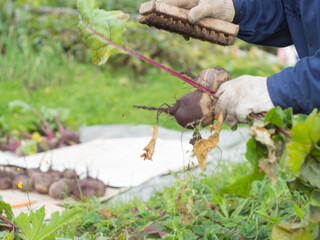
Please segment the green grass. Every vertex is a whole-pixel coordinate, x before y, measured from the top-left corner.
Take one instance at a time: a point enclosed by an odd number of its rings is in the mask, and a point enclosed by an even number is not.
[[[114,71],[111,66],[98,67],[92,64],[79,63],[65,56],[58,47],[45,49],[36,54],[30,50],[22,52],[7,44],[7,54],[0,59],[1,66],[3,66],[0,77],[0,115],[4,116],[9,125],[13,128],[24,128],[34,116],[23,114],[13,114],[8,107],[8,103],[14,100],[23,100],[38,109],[42,106],[53,108],[69,108],[71,113],[67,124],[76,128],[85,125],[125,123],[136,124],[156,124],[156,112],[134,109],[132,105],[139,105],[158,106],[164,103],[171,104],[175,102],[175,97],[184,94],[190,87],[185,85],[179,80],[164,72],[151,68],[143,75],[138,75],[126,67]],[[161,125],[171,128],[179,128],[174,121],[168,121],[169,117],[164,117],[161,121]]]
[[[72,238],[91,232],[95,237],[102,236],[112,239],[138,239],[159,239],[159,233],[148,233],[146,227],[154,224],[160,232],[167,232],[165,239],[263,239],[269,239],[273,225],[283,221],[296,222],[300,220],[293,207],[300,209],[302,213],[306,214],[308,210],[308,202],[305,197],[297,193],[291,194],[286,186],[284,178],[280,178],[279,182],[273,186],[267,177],[261,181],[253,182],[250,198],[241,198],[234,195],[220,195],[218,190],[231,183],[248,171],[248,163],[242,163],[231,166],[222,164],[214,175],[197,175],[191,171],[181,180],[177,180],[173,186],[164,188],[155,192],[149,200],[145,202],[138,199],[125,203],[120,201],[114,203],[101,204],[96,200],[79,203],[74,206],[68,206],[82,209],[77,219],[73,221],[74,225],[70,226],[59,234],[65,237]]]

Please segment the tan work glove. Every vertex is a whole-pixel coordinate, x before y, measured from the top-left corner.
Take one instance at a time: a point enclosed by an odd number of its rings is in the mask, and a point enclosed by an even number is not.
[[[224,20],[232,23],[234,17],[235,11],[234,6],[232,0],[158,0],[161,2],[165,3],[169,5],[175,6],[187,9],[191,9],[188,15],[188,19],[190,23],[194,23],[201,20],[206,17],[212,17],[218,19]]]
[[[222,109],[224,118],[226,123],[230,126],[234,126],[238,123],[247,123],[247,116],[251,113],[259,113],[268,111],[274,107],[268,92],[267,85],[267,77],[260,77],[254,76],[244,75],[240,77],[226,82],[222,84],[215,95],[218,99],[218,103]]]

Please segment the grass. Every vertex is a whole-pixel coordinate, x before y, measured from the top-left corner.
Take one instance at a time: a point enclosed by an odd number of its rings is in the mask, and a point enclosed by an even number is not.
[[[291,194],[286,186],[284,176],[276,185],[272,185],[268,178],[253,183],[250,198],[241,198],[234,195],[220,195],[218,190],[231,183],[248,171],[248,163],[240,163],[232,166],[222,165],[214,175],[208,174],[197,175],[192,172],[187,173],[185,178],[179,179],[171,186],[155,192],[149,200],[145,202],[137,198],[129,203],[121,202],[101,204],[96,199],[88,202],[79,203],[75,206],[68,206],[82,209],[78,217],[69,228],[60,232],[61,236],[71,239],[77,236],[92,234],[97,238],[102,236],[108,239],[158,239],[160,234],[166,234],[163,239],[270,239],[271,230],[273,225],[282,221],[295,222],[300,220],[293,207],[294,206],[305,214],[308,210],[308,202],[305,197],[297,193]]]
[[[0,115],[4,116],[12,128],[24,128],[33,116],[14,114],[8,109],[8,102],[15,100],[23,100],[38,109],[42,106],[53,108],[66,108],[70,109],[71,114],[67,124],[77,128],[83,125],[126,123],[135,124],[154,124],[156,113],[134,109],[132,105],[149,105],[158,106],[164,103],[173,103],[175,95],[180,95],[186,92],[186,86],[180,81],[167,74],[151,68],[145,75],[137,75],[129,69],[113,71],[111,66],[100,67],[90,64],[79,63],[65,56],[58,47],[45,49],[36,54],[30,50],[21,52],[13,46],[7,45],[7,54],[0,59],[1,66],[3,66],[0,77]],[[177,124],[164,118],[161,124],[170,128],[178,128]]]

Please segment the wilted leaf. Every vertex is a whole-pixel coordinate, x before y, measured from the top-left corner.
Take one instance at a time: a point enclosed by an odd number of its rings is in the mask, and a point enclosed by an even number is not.
[[[219,134],[220,133],[216,132],[207,139],[200,139],[194,146],[194,152],[196,156],[201,169],[202,170],[206,169],[208,153],[217,146],[219,139]]]
[[[274,150],[275,148],[275,144],[271,137],[271,135],[275,133],[275,129],[267,129],[263,126],[253,125],[249,130],[249,135],[254,136],[256,140],[257,141],[263,144],[267,147],[268,151],[268,158],[271,163],[278,161]]]
[[[92,63],[101,65],[106,62],[112,53],[119,53],[120,51],[107,40],[112,40],[115,44],[122,45],[122,36],[125,29],[125,24],[129,16],[121,11],[106,11],[99,9],[97,4],[97,0],[78,0],[77,4],[80,15],[80,20],[78,26],[81,36],[86,43],[89,47],[91,51],[92,55]]]
[[[278,170],[277,163],[275,162],[271,163],[268,159],[263,158],[259,160],[259,166],[260,170],[266,174],[271,180],[274,185],[277,181],[278,177]]]
[[[202,170],[206,169],[208,153],[217,146],[219,139],[219,135],[222,127],[223,121],[223,115],[221,110],[220,112],[215,118],[217,121],[217,123],[211,126],[210,125],[210,130],[216,130],[216,132],[207,139],[200,139],[194,146],[194,152],[196,156],[201,169]]]
[[[146,234],[152,234],[159,233],[158,227],[154,224],[152,224],[144,228],[143,232]]]
[[[215,120],[217,120],[217,122],[215,124],[211,125],[210,126],[210,131],[216,130],[216,132],[220,133],[223,123],[223,121],[224,121],[221,107],[219,105],[219,110],[220,110],[219,114],[215,116]]]
[[[147,160],[152,160],[152,155],[153,157],[156,141],[158,134],[158,127],[159,126],[155,125],[153,127],[153,134],[152,138],[148,144],[143,150],[147,151],[140,156],[141,157],[145,158],[144,159],[144,160],[149,159]]]

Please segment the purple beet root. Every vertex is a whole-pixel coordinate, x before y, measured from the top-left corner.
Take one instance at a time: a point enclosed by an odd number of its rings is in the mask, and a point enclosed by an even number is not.
[[[199,124],[203,127],[210,125],[214,120],[215,115],[215,111],[217,100],[213,95],[209,94],[198,89],[196,89],[178,99],[173,106],[169,106],[165,108],[159,108],[139,106],[134,107],[151,110],[157,110],[159,114],[163,112],[173,116],[180,125],[185,128],[193,129]],[[227,71],[220,67],[210,68],[204,70],[196,77],[195,81],[208,88],[216,92],[221,85],[223,83],[231,79],[231,78]]]
[[[50,185],[49,190],[49,194],[52,198],[57,199],[63,199],[69,196],[70,196],[71,193],[76,183],[75,180],[68,179],[66,178],[62,178],[55,182]]]
[[[79,200],[84,199],[91,198],[95,196],[100,197],[104,195],[106,190],[106,188],[105,184],[101,181],[96,179],[88,178],[79,182],[79,185],[76,185],[73,190],[72,194],[74,197],[74,198]],[[80,192],[81,189],[81,194]]]
[[[52,176],[50,174],[41,172],[36,172],[30,177],[32,178],[34,183],[34,187],[38,193],[45,194],[46,194],[49,192],[49,188],[51,184],[52,184],[54,180]]]
[[[6,190],[11,188],[12,184],[12,179],[8,177],[1,177],[0,180],[0,190]]]

